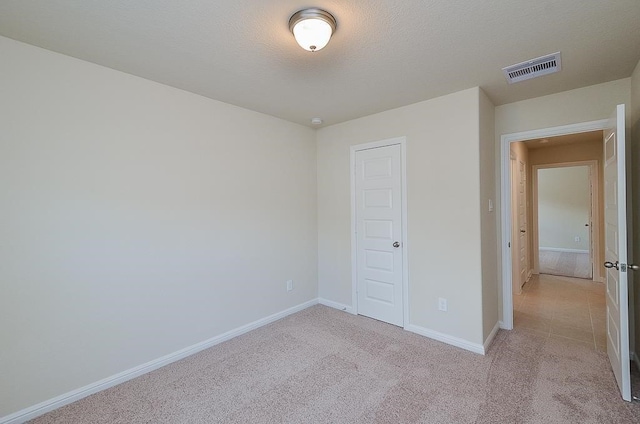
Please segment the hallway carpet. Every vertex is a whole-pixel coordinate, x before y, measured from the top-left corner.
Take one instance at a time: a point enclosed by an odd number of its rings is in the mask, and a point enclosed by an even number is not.
[[[423,337],[372,319],[352,315],[322,306],[315,306],[180,361],[37,418],[35,423],[382,423],[640,423],[640,405],[621,401],[605,352],[592,348],[587,350],[581,342],[522,329],[499,331],[487,355],[482,356]]]

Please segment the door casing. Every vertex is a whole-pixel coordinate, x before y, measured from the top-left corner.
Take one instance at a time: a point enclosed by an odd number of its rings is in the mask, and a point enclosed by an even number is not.
[[[403,269],[402,278],[403,296],[402,300],[403,306],[403,329],[410,325],[409,288],[408,260],[407,213],[406,140],[406,136],[355,145],[350,146],[351,218],[351,258],[352,280],[352,306],[351,311],[354,315],[358,315],[357,286],[357,249],[356,226],[356,186],[355,174],[356,166],[356,151],[396,145],[400,145],[401,151],[401,163],[402,167],[401,174],[401,202],[402,236],[403,240],[400,248],[402,249],[402,265]]]

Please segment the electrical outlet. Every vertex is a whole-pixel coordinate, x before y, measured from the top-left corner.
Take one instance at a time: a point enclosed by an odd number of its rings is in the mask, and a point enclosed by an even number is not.
[[[580,242],[581,240],[579,236],[575,236],[574,240],[576,241],[574,242]]]
[[[293,289],[293,280],[288,280],[286,283],[286,287],[287,291],[292,291]]]
[[[446,312],[447,310],[447,300],[444,298],[439,298],[438,301],[438,310]]]

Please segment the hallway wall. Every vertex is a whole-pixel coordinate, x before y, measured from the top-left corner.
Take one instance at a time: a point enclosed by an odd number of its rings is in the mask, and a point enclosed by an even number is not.
[[[631,78],[631,111],[630,140],[632,156],[631,161],[631,167],[633,190],[633,228],[634,234],[633,257],[634,264],[640,265],[640,60]],[[634,324],[635,330],[633,335],[635,340],[634,349],[636,356],[636,363],[640,369],[640,325],[640,270],[633,273],[634,277],[635,317]]]
[[[591,202],[589,167],[584,166],[539,169],[537,173],[537,193],[538,231],[539,235],[538,242],[540,248],[590,251],[590,227],[583,225],[589,222]],[[531,204],[534,209],[537,205]]]

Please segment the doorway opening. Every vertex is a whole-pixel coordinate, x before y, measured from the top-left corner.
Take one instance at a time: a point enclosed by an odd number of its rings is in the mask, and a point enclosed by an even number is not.
[[[547,138],[598,131],[603,135],[602,163],[604,180],[603,186],[605,234],[602,240],[607,260],[601,264],[606,268],[605,301],[606,352],[623,400],[631,400],[629,364],[629,346],[634,344],[629,336],[634,333],[628,328],[633,326],[633,311],[628,303],[629,293],[627,268],[629,235],[627,231],[629,220],[626,199],[630,192],[628,191],[625,155],[625,105],[616,105],[610,119],[511,134],[501,135],[501,188],[502,200],[501,204],[502,230],[502,274],[503,280],[502,291],[503,303],[501,328],[514,329],[514,293],[512,284],[513,266],[518,262],[511,259],[516,256],[512,249],[513,241],[511,199],[510,153],[512,145],[523,144],[523,141],[537,139],[539,143],[549,142]]]
[[[600,233],[604,226],[601,219],[599,169],[602,163],[603,149],[603,130],[589,132],[515,142],[510,146],[512,207],[512,261],[516,282],[513,286],[514,327],[543,333],[551,337],[562,337],[600,351],[606,351],[606,331],[605,327],[606,307],[603,285],[598,274],[593,282],[593,256],[600,256]]]
[[[537,226],[534,231],[534,223],[532,178],[528,177],[531,172],[532,163],[539,165],[578,162],[582,160],[597,160],[589,157],[566,156],[577,144],[591,133],[592,138],[597,136],[601,147],[594,147],[602,155],[602,132],[607,126],[608,120],[602,120],[505,135],[501,136],[501,160],[502,178],[501,183],[502,205],[502,252],[503,262],[502,271],[503,285],[502,290],[503,306],[501,328],[513,329],[514,296],[521,293],[521,286],[514,276],[523,274],[519,268],[522,255],[529,259],[525,274],[528,281],[535,271],[539,272],[539,263],[537,239]],[[525,163],[525,211],[526,228],[519,229],[517,225],[517,215],[513,213],[513,205],[517,205],[511,170],[515,169],[514,161]],[[549,154],[550,150],[544,150],[548,146],[554,146],[553,152]],[[522,240],[520,234],[534,235]],[[521,252],[519,242],[524,244],[525,252]]]
[[[532,165],[532,182],[533,244],[534,274],[545,274],[602,281],[599,269],[593,265],[603,262],[601,243],[604,224],[601,219],[603,213],[599,166],[601,162],[602,142],[602,133],[598,131],[584,135],[585,141],[575,147],[581,149],[581,154],[599,155],[597,160]],[[589,140],[592,134],[596,136],[595,140]]]

